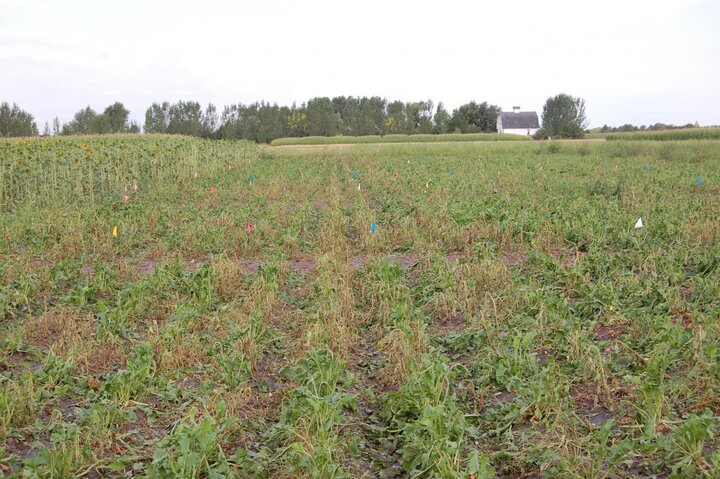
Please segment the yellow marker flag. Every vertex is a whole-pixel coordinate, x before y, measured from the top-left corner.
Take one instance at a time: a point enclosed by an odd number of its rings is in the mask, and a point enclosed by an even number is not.
[[[426,189],[430,188],[429,187],[429,182],[426,182]]]
[[[114,226],[113,231],[112,233],[115,238],[117,238],[118,233],[117,232],[117,226]]]

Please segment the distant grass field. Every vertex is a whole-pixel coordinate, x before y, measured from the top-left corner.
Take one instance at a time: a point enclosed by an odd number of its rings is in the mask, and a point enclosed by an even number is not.
[[[0,141],[0,472],[16,478],[127,477],[172,478],[478,478],[717,478],[720,462],[720,141],[524,142],[362,144],[342,149],[258,149],[254,144],[153,135]]]
[[[687,129],[682,129],[655,131],[627,132],[606,134],[605,138],[609,141],[636,141],[640,140],[651,141],[699,140],[720,140],[720,128],[689,128]]]
[[[389,135],[381,136],[377,135],[363,136],[335,136],[329,137],[319,136],[315,136],[296,138],[282,138],[276,139],[271,142],[271,146],[298,145],[333,144],[367,144],[378,143],[453,142],[478,141],[516,141],[531,140],[527,136],[491,133],[469,133],[467,134],[443,134]]]
[[[592,133],[586,133],[584,136],[585,139],[606,139],[609,134],[609,133],[590,132]]]

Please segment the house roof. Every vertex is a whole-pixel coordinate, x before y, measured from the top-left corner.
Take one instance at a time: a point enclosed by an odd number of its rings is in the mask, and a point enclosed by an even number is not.
[[[539,122],[537,112],[520,112],[516,113],[512,112],[500,112],[498,115],[502,122],[503,129],[516,129],[535,128],[539,128]]]

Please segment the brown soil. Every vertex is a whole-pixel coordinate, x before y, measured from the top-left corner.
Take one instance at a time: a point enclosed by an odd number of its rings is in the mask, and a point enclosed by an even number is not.
[[[355,257],[350,259],[350,265],[351,269],[356,270],[361,269],[364,265],[366,261],[366,259],[361,257]]]
[[[463,256],[461,252],[455,252],[446,256],[445,259],[450,265],[452,265],[458,262],[462,257]]]
[[[598,393],[595,385],[588,383],[574,386],[570,391],[570,395],[576,406],[576,410],[579,415],[595,426],[601,426],[605,421],[615,418],[616,416]],[[622,390],[618,394],[622,396]]]
[[[139,261],[135,268],[135,272],[139,274],[151,274],[154,272],[156,264],[153,260],[146,259]]]
[[[464,330],[466,326],[464,315],[462,313],[458,313],[441,321],[432,322],[432,328],[436,335],[440,337],[444,337],[452,333]]]
[[[520,252],[507,251],[503,253],[501,260],[504,265],[510,267],[516,266],[525,263],[527,260],[527,254]]]
[[[290,270],[300,273],[305,274],[315,268],[316,264],[314,260],[310,259],[295,258],[289,260],[287,264]]]
[[[410,253],[400,256],[395,256],[391,258],[396,261],[403,267],[410,267],[414,266],[420,262],[420,255]]]
[[[599,325],[595,327],[596,338],[601,341],[609,340],[618,338],[623,334],[627,332],[627,327],[623,325]]]
[[[88,264],[83,266],[83,267],[80,271],[81,275],[82,275],[89,278],[94,276],[95,274],[95,270],[92,264]]]

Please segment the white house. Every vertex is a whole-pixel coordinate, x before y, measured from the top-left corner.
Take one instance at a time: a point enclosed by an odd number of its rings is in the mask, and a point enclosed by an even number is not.
[[[500,133],[514,134],[532,136],[539,130],[539,122],[537,112],[521,112],[519,106],[513,106],[513,112],[499,112],[497,118],[497,131]]]

